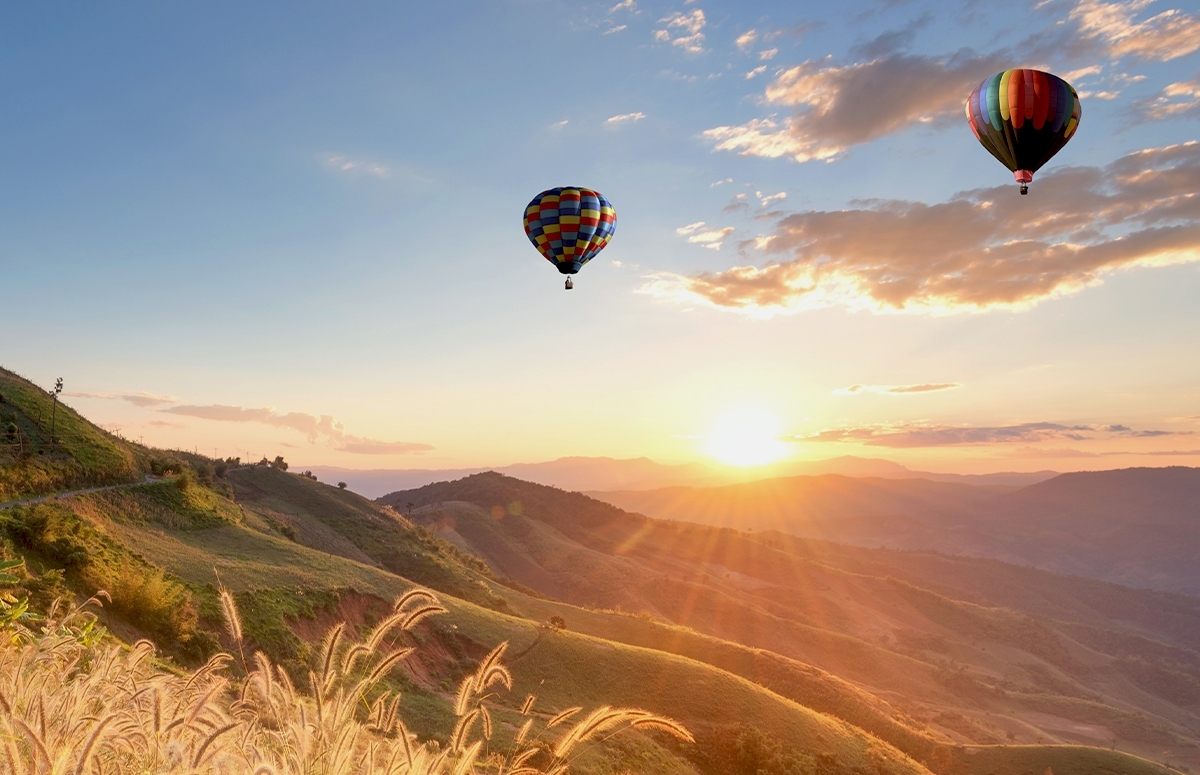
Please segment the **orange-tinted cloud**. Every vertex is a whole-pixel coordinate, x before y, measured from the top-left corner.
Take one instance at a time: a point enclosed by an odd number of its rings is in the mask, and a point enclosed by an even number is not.
[[[316,416],[295,412],[278,415],[273,408],[246,408],[238,406],[212,405],[204,406],[182,405],[159,410],[166,413],[224,422],[250,422],[295,430],[307,436],[310,442],[314,442],[320,437],[328,438],[337,450],[357,454],[398,454],[417,453],[432,450],[432,445],[406,442],[386,442],[354,436],[344,432],[343,425],[328,415]]]
[[[1049,441],[1082,441],[1119,438],[1143,438],[1173,435],[1190,435],[1191,431],[1135,430],[1123,425],[1071,425],[1048,422],[1032,422],[1006,426],[972,426],[905,424],[885,425],[869,425],[821,430],[814,434],[794,436],[789,440],[800,442],[848,442],[895,448],[907,448],[1018,443],[1037,443]]]
[[[841,66],[833,64],[831,58],[811,60],[784,71],[765,88],[765,103],[796,109],[794,117],[756,119],[738,126],[721,126],[705,131],[704,136],[715,143],[716,149],[772,158],[787,156],[799,162],[833,158],[848,148],[904,129],[912,125],[961,115],[964,98],[982,79],[1009,65],[1011,61],[999,55],[977,56],[962,54],[941,58],[892,53],[867,62]]]
[[[868,200],[851,210],[798,212],[778,220],[775,232],[741,244],[781,258],[759,266],[739,266],[723,271],[683,276],[667,273],[652,275],[640,291],[662,299],[764,317],[838,305],[857,309],[946,313],[1001,308],[1021,308],[1098,283],[1105,274],[1119,269],[1200,261],[1200,144],[1194,142],[1132,153],[1105,167],[1062,167],[1038,179],[1030,196],[1019,196],[1012,185],[962,192],[948,201],[932,205],[900,200]]]
[[[1190,116],[1200,113],[1200,78],[1192,81],[1172,83],[1165,87],[1157,97],[1139,103],[1138,107],[1147,119],[1163,119]]]
[[[926,383],[907,385],[869,385],[857,384],[844,388],[840,388],[832,391],[832,395],[850,395],[869,394],[892,395],[908,395],[943,391],[962,387],[961,383],[954,382],[950,383]]]
[[[1135,19],[1153,0],[1130,0],[1108,3],[1095,0],[1081,0],[1070,13],[1069,19],[1077,24],[1081,36],[1104,43],[1111,57],[1129,56],[1146,60],[1167,61],[1187,55],[1200,49],[1200,17],[1175,9],[1167,9],[1140,22]]]
[[[140,407],[154,406],[175,403],[180,399],[170,396],[158,395],[143,391],[133,393],[106,392],[102,393],[70,392],[65,392],[63,397],[116,400],[122,400]]]

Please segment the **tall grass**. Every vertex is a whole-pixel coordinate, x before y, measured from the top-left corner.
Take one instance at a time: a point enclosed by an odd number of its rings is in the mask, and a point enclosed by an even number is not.
[[[285,672],[260,651],[245,658],[241,626],[232,596],[221,594],[229,637],[237,645],[238,657],[220,653],[191,674],[169,671],[156,664],[154,645],[143,640],[130,647],[100,643],[94,615],[78,609],[61,618],[51,613],[38,631],[14,628],[0,650],[0,773],[15,775],[97,775],[245,773],[249,775],[564,775],[583,746],[625,729],[657,730],[691,742],[690,733],[673,720],[636,709],[599,708],[567,727],[580,709],[575,707],[549,718],[534,711],[535,697],[527,697],[519,712],[495,707],[493,688],[511,689],[512,677],[502,660],[507,644],[499,644],[462,683],[454,699],[457,722],[448,745],[417,739],[399,718],[400,696],[389,688],[387,678],[413,652],[402,635],[427,617],[444,611],[432,593],[415,589],[396,600],[391,614],[359,638],[343,623],[333,627],[316,653],[307,691],[299,691]],[[493,751],[497,711],[522,718],[520,730],[503,750]]]

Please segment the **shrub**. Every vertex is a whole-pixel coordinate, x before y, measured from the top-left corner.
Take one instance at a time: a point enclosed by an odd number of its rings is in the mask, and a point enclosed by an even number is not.
[[[343,481],[339,481],[337,484],[338,488],[343,490],[347,488],[347,483]]]

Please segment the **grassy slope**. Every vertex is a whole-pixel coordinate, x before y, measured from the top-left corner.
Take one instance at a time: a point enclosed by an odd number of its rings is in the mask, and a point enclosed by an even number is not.
[[[133,481],[146,470],[148,452],[98,428],[59,400],[57,408],[47,392],[15,374],[0,368],[0,468],[0,502],[16,499],[20,496],[70,488]],[[6,435],[10,422],[19,429],[28,456],[22,458],[19,450]],[[53,424],[54,440],[50,437]]]
[[[442,598],[451,612],[437,620],[438,631],[452,630],[478,653],[503,640],[510,640],[515,684],[510,700],[517,703],[527,691],[539,694],[539,706],[551,711],[573,704],[639,705],[673,716],[694,727],[748,718],[793,749],[823,751],[845,772],[866,771],[913,773],[925,771],[895,749],[843,723],[799,705],[750,682],[694,660],[590,637],[579,633],[553,633],[540,628],[532,621],[502,614],[446,595]],[[388,600],[412,586],[412,582],[372,565],[321,552],[249,526],[234,506],[211,490],[192,485],[181,502],[172,482],[145,488],[85,494],[59,500],[52,507],[79,519],[111,546],[164,569],[196,590],[212,584],[215,569],[245,609],[264,599],[276,604],[275,594],[301,590],[322,602],[335,587],[350,588]],[[685,761],[646,742],[634,757],[660,757],[663,771],[687,771]],[[270,472],[276,492],[320,486],[298,477]],[[416,726],[429,728],[428,719],[416,719]],[[286,595],[275,611],[287,609]]]
[[[622,573],[625,589],[650,567],[652,580],[640,588],[641,605],[626,605],[715,635],[817,665],[883,694],[914,716],[965,742],[1003,742],[1009,732],[1024,740],[1106,741],[1114,736],[1144,752],[1193,747],[1194,701],[1178,682],[1196,674],[1195,652],[1134,634],[1138,631],[1190,643],[1196,622],[1194,601],[1037,572],[986,562],[982,581],[971,584],[973,561],[856,549],[812,541],[774,547],[746,534],[647,520],[579,496],[490,474],[388,496],[396,502],[427,503],[413,514],[491,560],[500,555],[519,555],[534,566],[546,563],[545,531],[558,532],[559,552],[569,557],[583,541],[595,554],[607,552],[611,567],[598,580]],[[583,629],[671,650],[675,641],[658,633],[628,634],[645,623],[595,625],[577,614]],[[993,607],[985,592],[997,580],[1004,582],[1003,603],[1037,602],[1036,615]],[[1128,661],[1125,652],[1164,659],[1154,665]],[[904,575],[924,584],[936,581],[941,594],[903,580]],[[617,562],[632,557],[644,563],[630,572]],[[517,574],[519,582],[537,588],[535,576]],[[521,524],[513,515],[541,524],[541,532]],[[1050,616],[1098,624],[1069,626]]]

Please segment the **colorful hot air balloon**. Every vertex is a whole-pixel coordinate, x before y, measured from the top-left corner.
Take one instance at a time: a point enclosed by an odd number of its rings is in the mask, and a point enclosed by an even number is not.
[[[977,139],[991,154],[1012,171],[1017,182],[1021,184],[1021,194],[1026,194],[1034,173],[1059,151],[1075,133],[1081,117],[1080,101],[1075,89],[1062,79],[1052,74],[1032,69],[1015,69],[999,73],[985,80],[971,93],[966,105],[966,117]]]
[[[575,274],[607,245],[615,231],[616,213],[611,203],[600,192],[580,187],[558,187],[542,192],[531,201],[525,210],[524,223],[525,232],[535,248],[563,274]],[[568,276],[565,286],[569,291],[574,285]]]

